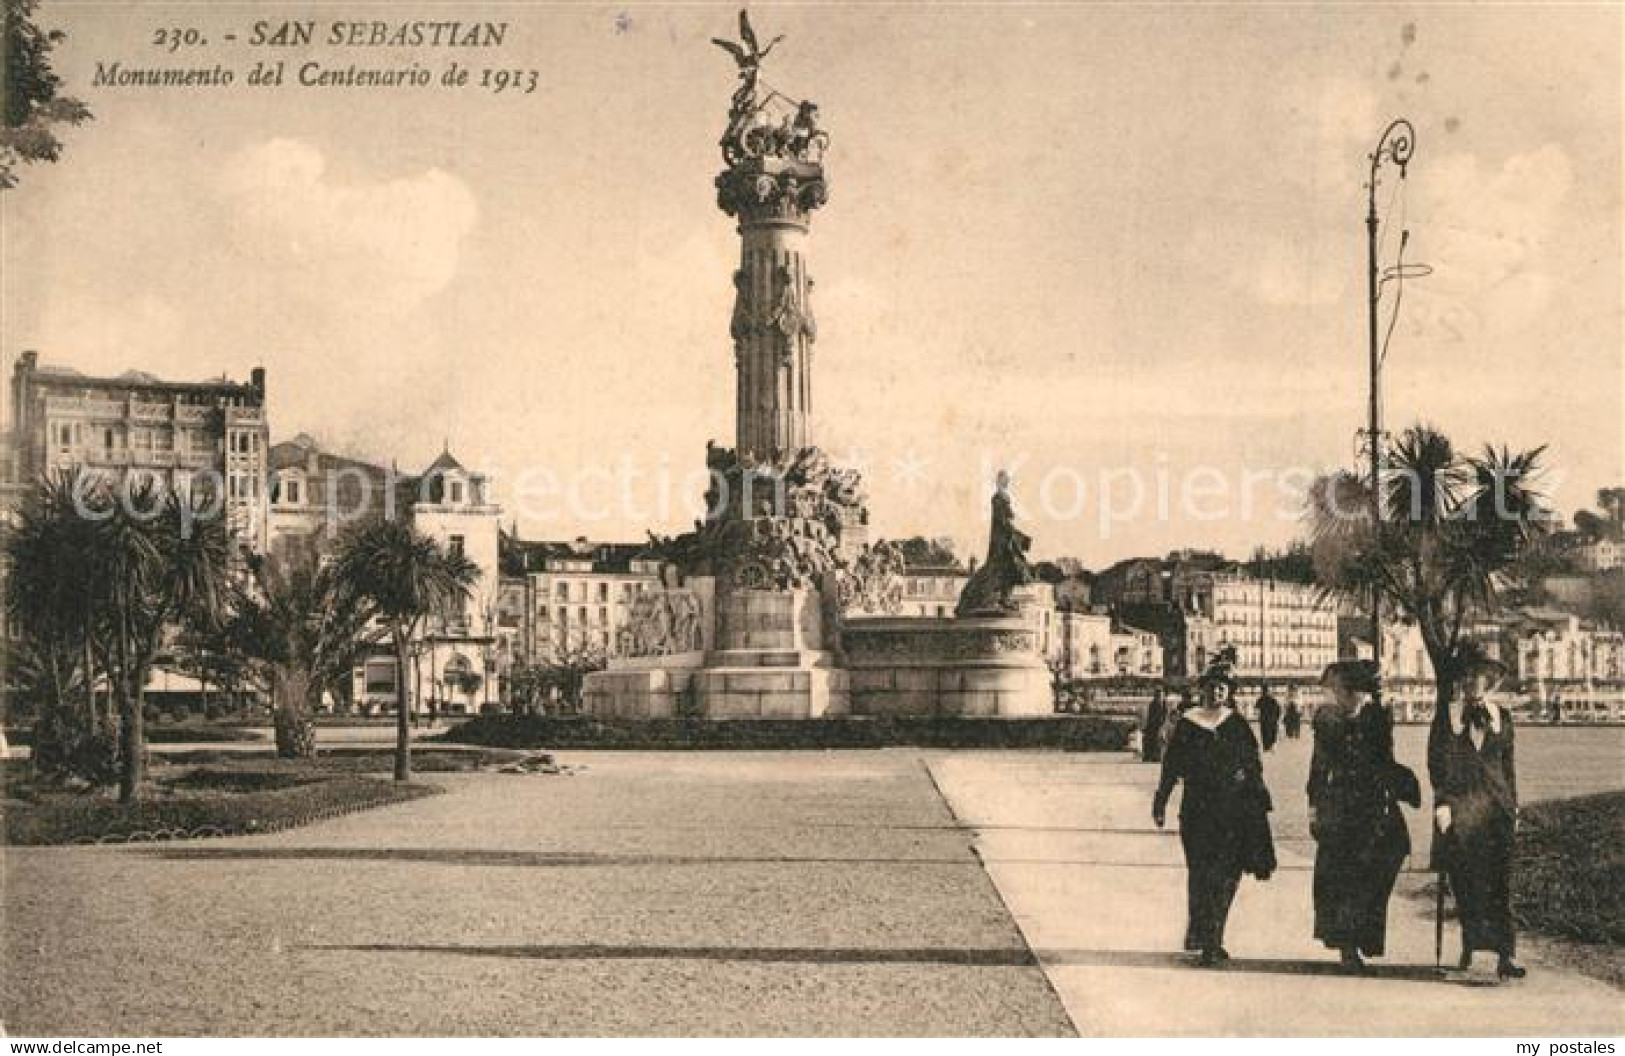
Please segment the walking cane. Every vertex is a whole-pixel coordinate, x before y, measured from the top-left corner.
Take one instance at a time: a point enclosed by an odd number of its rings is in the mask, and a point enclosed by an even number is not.
[[[1442,970],[1442,958],[1444,927],[1444,916],[1446,873],[1441,869],[1437,874],[1435,908],[1435,965],[1436,969]]]

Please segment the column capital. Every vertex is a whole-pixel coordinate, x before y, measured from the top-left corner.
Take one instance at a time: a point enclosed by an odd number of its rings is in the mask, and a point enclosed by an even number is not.
[[[715,178],[718,206],[723,212],[738,219],[742,227],[783,223],[806,229],[812,212],[827,202],[828,192],[822,164],[758,158],[730,166]]]

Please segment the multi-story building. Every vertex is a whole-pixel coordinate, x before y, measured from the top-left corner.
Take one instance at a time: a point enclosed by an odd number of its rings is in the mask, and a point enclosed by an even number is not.
[[[1212,569],[1212,554],[1176,555],[1181,561],[1128,563],[1115,579],[1121,586],[1112,610],[1120,619],[1157,634],[1162,642],[1164,673],[1175,678],[1192,678],[1201,674],[1219,650],[1234,646],[1237,656],[1236,678],[1253,680],[1314,681],[1338,655],[1338,631],[1336,607],[1319,599],[1316,588],[1308,584],[1251,577],[1234,566]]]
[[[1569,684],[1574,685],[1625,684],[1625,632],[1589,624],[1573,614],[1547,609],[1525,609],[1514,615],[1506,624],[1510,655],[1515,658],[1517,678],[1527,687]]]
[[[273,446],[270,453],[269,551],[286,559],[301,554],[315,556],[328,553],[339,530],[371,516],[392,519],[409,510],[415,499],[415,478],[404,477],[389,468],[327,451],[306,433]]]
[[[525,541],[512,534],[503,538],[505,579],[507,584],[502,605],[503,619],[519,621],[520,656],[529,663],[543,663],[585,650],[614,656],[637,596],[659,583],[661,560],[648,553],[647,544],[600,543],[581,538],[568,541]]]
[[[1211,656],[1211,648],[1235,647],[1238,661],[1235,676],[1245,679],[1315,680],[1338,655],[1337,613],[1334,606],[1320,598],[1315,587],[1300,583],[1259,579],[1236,572],[1202,572],[1177,585],[1179,603],[1184,610],[1212,621],[1215,640],[1191,651],[1197,670],[1207,661],[1198,652]]]
[[[276,445],[271,452],[270,552],[286,558],[302,553],[325,556],[344,527],[370,517],[402,518],[450,552],[465,555],[480,572],[470,596],[450,611],[431,614],[411,644],[410,698],[415,712],[466,713],[496,704],[514,652],[501,627],[503,592],[499,558],[500,508],[490,497],[487,478],[464,467],[447,449],[420,474],[405,476],[375,464],[325,451],[307,435]],[[352,688],[353,700],[364,709],[392,709],[397,699],[398,664],[388,648],[381,647],[355,669]]]
[[[1581,544],[1574,550],[1576,562],[1585,570],[1591,572],[1605,572],[1625,567],[1625,538],[1615,526],[1610,525],[1608,532]]]
[[[935,565],[908,565],[902,574],[903,601],[900,615],[942,618],[952,617],[970,573],[958,566]]]
[[[1057,629],[1046,655],[1058,664],[1063,678],[1084,680],[1129,677],[1160,679],[1164,672],[1162,644],[1157,633],[1123,624],[1105,612],[1061,610],[1056,613]]]
[[[61,470],[91,472],[116,485],[146,481],[183,496],[205,483],[218,491],[227,522],[242,547],[262,553],[269,541],[266,503],[268,454],[265,372],[257,367],[246,384],[229,381],[171,382],[134,370],[112,377],[95,377],[67,368],[41,364],[35,351],[20,354],[12,378],[13,424],[18,472],[22,481],[32,481]]]
[[[1110,607],[1173,604],[1196,578],[1209,573],[1232,569],[1236,566],[1218,553],[1186,549],[1172,552],[1164,558],[1131,558],[1117,563],[1095,577],[1092,598],[1094,604]]]

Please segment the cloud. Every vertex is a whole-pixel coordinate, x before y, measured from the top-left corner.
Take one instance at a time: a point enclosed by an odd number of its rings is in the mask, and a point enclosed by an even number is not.
[[[1261,232],[1241,224],[1204,226],[1194,231],[1184,251],[1184,266],[1212,275],[1225,285],[1259,303],[1273,307],[1315,307],[1338,303],[1346,294],[1349,286],[1349,263],[1332,254],[1329,247],[1311,238],[1290,238],[1282,234]]]
[[[243,148],[228,160],[221,173],[220,190],[233,216],[230,239],[235,249],[262,267],[282,273],[278,277],[317,299],[329,299],[334,289],[346,289],[357,298],[389,302],[416,302],[444,288],[457,273],[462,242],[473,228],[478,212],[474,195],[459,178],[435,168],[413,176],[371,181],[340,182],[328,172],[326,159],[318,147],[293,139],[272,139]]]
[[[1446,156],[1432,163],[1409,214],[1416,219],[1413,241],[1414,257],[1433,266],[1433,275],[1407,289],[1407,327],[1445,343],[1470,342],[1485,334],[1514,330],[1534,322],[1550,304],[1560,279],[1547,251],[1557,241],[1567,199],[1576,179],[1573,162],[1561,147],[1551,143],[1508,158],[1498,167],[1486,165],[1475,155],[1459,153]]]

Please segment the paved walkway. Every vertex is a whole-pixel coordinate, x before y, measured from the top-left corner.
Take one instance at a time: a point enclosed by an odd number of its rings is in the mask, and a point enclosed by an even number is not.
[[[5,910],[0,929],[0,1017],[10,1034],[37,1035],[1070,1035],[1067,1015],[915,752],[567,753],[563,761],[589,767],[577,776],[426,774],[449,793],[264,837],[115,848],[0,848]]]
[[[1277,842],[1282,869],[1266,884],[1245,878],[1231,918],[1227,946],[1236,959],[1224,970],[1197,969],[1179,951],[1184,927],[1185,874],[1174,821],[1166,832],[1155,829],[1148,816],[1157,769],[1116,756],[961,753],[932,755],[930,770],[963,825],[975,832],[978,852],[1081,1034],[1096,1036],[1192,1035],[1351,1036],[1514,1035],[1527,1037],[1625,1035],[1625,1000],[1608,985],[1542,963],[1537,949],[1524,958],[1532,973],[1525,981],[1499,985],[1487,954],[1472,974],[1435,972],[1432,900],[1417,897],[1428,875],[1405,873],[1390,908],[1388,955],[1369,977],[1351,978],[1335,972],[1335,954],[1312,940],[1312,844],[1295,837],[1303,827],[1296,811],[1308,743],[1300,741],[1266,757],[1286,839]],[[1456,927],[1447,922],[1446,959],[1459,951]]]

